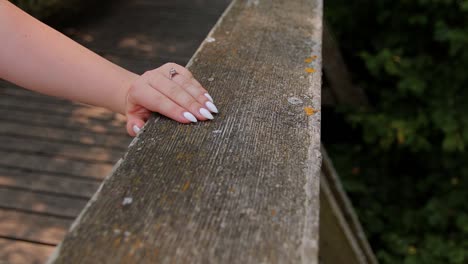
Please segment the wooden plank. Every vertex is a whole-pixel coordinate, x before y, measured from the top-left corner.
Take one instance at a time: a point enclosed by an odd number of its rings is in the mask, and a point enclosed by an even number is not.
[[[45,215],[53,215],[59,217],[71,219],[77,216],[86,203],[87,199],[82,199],[65,197],[49,194],[30,192],[32,191],[16,190],[0,187],[0,207],[4,209],[16,209],[28,212],[34,212],[41,213]]]
[[[92,195],[98,188],[100,181],[96,179],[71,177],[67,177],[63,175],[53,175],[35,171],[31,172],[16,170],[9,168],[4,168],[0,167],[0,186],[7,187],[11,187],[28,190],[61,194],[86,198],[90,198]]]
[[[368,263],[365,258],[358,244],[340,210],[326,182],[326,177],[322,174],[320,190],[320,241],[319,245],[321,262],[325,264],[341,263],[352,264],[364,264]]]
[[[116,165],[114,173],[106,180],[73,225],[71,231],[51,258],[50,263],[96,262],[105,263],[317,263],[318,239],[320,151],[320,94],[322,1],[318,0],[239,1],[235,0],[209,36],[216,41],[204,43],[189,64],[189,68],[208,89],[222,112],[211,122],[183,125],[158,116],[151,119],[129,149],[123,161]],[[314,63],[305,64],[304,59],[316,55]],[[314,67],[315,73],[307,73],[306,67]]]
[[[83,26],[78,29],[73,28],[65,31],[70,36],[85,46],[97,52],[109,50],[127,56],[145,56],[146,60],[151,61],[162,57],[166,62],[175,58],[184,58],[188,60],[198,47],[198,43],[194,39],[202,39],[210,29],[209,25],[213,25],[216,21],[222,8],[227,4],[228,0],[216,1],[198,0],[196,4],[193,0],[188,5],[187,0],[175,5],[171,3],[172,7],[157,6],[153,1],[150,5],[149,1],[129,1],[125,2],[109,16],[102,17],[99,23],[90,24],[90,27]],[[109,28],[119,28],[119,30],[109,30]],[[200,2],[207,2],[203,7]],[[147,28],[152,25],[150,33]],[[194,5],[199,7],[193,10]],[[148,10],[154,10],[150,14]]]
[[[27,124],[13,123],[6,121],[2,121],[0,128],[0,135],[4,135],[12,137],[15,136],[36,139],[41,139],[72,144],[84,145],[111,148],[117,150],[125,150],[132,139],[128,136],[120,136],[101,134],[84,131],[80,131],[57,128],[40,127],[32,126]]]
[[[112,167],[110,164],[96,163],[81,161],[70,160],[62,157],[43,157],[39,155],[32,155],[24,153],[6,152],[0,150],[0,155],[3,159],[0,159],[0,166],[13,164],[17,167],[32,170],[50,171],[57,173],[66,173],[72,171],[77,172],[77,174],[85,177],[89,177],[98,179],[102,179],[111,171]]]
[[[124,151],[100,147],[67,144],[62,142],[56,142],[48,140],[34,139],[0,135],[0,151],[8,151],[33,154],[50,157],[57,156],[74,160],[82,160],[92,162],[98,162],[114,164],[119,158],[123,156]]]
[[[47,258],[53,251],[55,247],[53,246],[38,244],[27,242],[21,241],[17,241],[1,238],[0,239],[0,263],[3,264],[41,264],[45,262]]]
[[[322,263],[342,263],[377,264],[378,262],[368,242],[365,234],[357,216],[354,211],[353,207],[342,186],[324,147],[322,146],[323,163],[322,168],[320,192],[321,193],[320,234],[320,256]],[[339,250],[340,254],[336,254]]]
[[[104,121],[87,117],[79,116],[73,116],[53,115],[37,112],[31,113],[31,111],[25,111],[21,109],[16,109],[8,108],[10,109],[0,108],[0,122],[7,121],[17,123],[22,123],[40,127],[40,126],[52,128],[66,128],[72,130],[85,131],[121,136],[126,136],[126,127],[125,129],[126,122],[124,118]]]
[[[39,100],[32,100],[29,98],[25,98],[9,96],[0,96],[0,107],[4,109],[9,109],[13,110],[18,109],[26,111],[44,113],[52,115],[60,115],[70,117],[85,117],[99,119],[107,121],[111,120],[115,118],[115,114],[106,109],[84,105],[57,101],[57,103],[46,102],[42,102]]]
[[[0,93],[2,96],[15,97],[24,97],[32,99],[32,98],[36,99],[40,99],[42,101],[46,101],[57,104],[58,103],[60,104],[67,103],[69,104],[72,103],[67,100],[57,98],[41,94],[28,90],[19,87],[15,85],[4,80],[0,80]]]
[[[8,210],[0,209],[0,237],[7,237],[19,240],[33,241],[38,243],[56,245],[63,239],[69,226],[72,222],[72,220],[63,219],[46,216]]]

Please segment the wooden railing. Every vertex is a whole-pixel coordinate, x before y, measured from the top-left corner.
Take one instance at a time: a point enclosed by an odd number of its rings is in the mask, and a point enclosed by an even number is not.
[[[48,263],[318,263],[319,184],[321,159],[320,148],[320,107],[322,16],[322,0],[234,0],[225,12],[187,66],[201,83],[209,90],[221,112],[213,121],[187,125],[182,125],[156,114],[150,119],[77,219]]]

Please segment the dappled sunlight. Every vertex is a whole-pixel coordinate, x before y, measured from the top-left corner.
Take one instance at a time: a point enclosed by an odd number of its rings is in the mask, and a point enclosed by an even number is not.
[[[131,37],[127,37],[123,38],[119,41],[118,46],[120,48],[131,49],[135,49],[146,54],[150,56],[154,55],[155,50],[153,46],[151,41],[149,41],[147,37],[143,35],[137,35],[139,36]]]
[[[0,259],[6,263],[13,264],[19,264],[30,263],[34,264],[39,263],[43,263],[47,260],[48,256],[52,253],[55,247],[51,246],[37,245],[19,241],[12,241],[4,239],[0,239]]]
[[[103,133],[101,134],[109,133],[115,135],[126,136],[125,127],[126,121],[124,115],[116,114],[106,109],[97,107],[92,107],[86,106],[84,107],[79,107],[75,109],[71,112],[70,120],[72,124],[78,125],[94,133]],[[85,140],[90,144],[93,140],[89,140],[89,136],[84,136]]]
[[[87,118],[92,117],[97,118],[108,119],[112,118],[113,114],[114,113],[106,109],[98,107],[85,106],[74,109],[71,113],[71,117],[70,118],[76,119],[85,117]]]
[[[94,41],[95,39],[96,38],[92,35],[88,33],[81,32],[74,28],[68,28],[63,32],[66,34],[70,36],[83,43],[90,43]]]
[[[21,213],[17,213],[7,210],[9,211],[3,211],[3,215],[1,218],[0,229],[3,235],[17,236],[26,239],[37,239],[43,243],[56,244],[62,240],[66,232],[71,221],[65,220],[48,221],[47,217]],[[33,220],[37,226],[33,227],[31,224]],[[21,220],[26,217],[29,220]]]
[[[14,184],[14,180],[5,176],[1,175],[0,176],[0,185],[5,185],[5,186],[9,185],[13,185]]]

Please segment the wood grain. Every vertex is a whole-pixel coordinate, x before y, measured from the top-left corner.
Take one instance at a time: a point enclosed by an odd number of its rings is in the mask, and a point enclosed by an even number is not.
[[[42,264],[53,251],[54,247],[49,245],[37,244],[0,238],[0,248],[3,250],[0,250],[0,263],[3,264]]]
[[[18,169],[6,168],[0,167],[0,186],[5,187],[12,187],[16,189],[20,189],[40,192],[45,193],[59,194],[86,198],[90,198],[98,188],[100,181],[99,179],[84,177],[67,177],[67,175],[46,173],[37,171],[23,171]]]
[[[84,161],[71,160],[63,157],[45,157],[24,153],[6,152],[0,150],[0,156],[3,156],[0,160],[0,166],[5,165],[14,164],[16,167],[31,170],[38,170],[48,172],[48,171],[58,173],[68,173],[70,170],[82,176],[98,179],[102,179],[112,170],[112,165],[103,163],[96,163]]]
[[[116,165],[113,174],[107,178],[72,227],[70,232],[51,258],[49,263],[317,263],[318,241],[320,154],[320,109],[322,0],[308,0],[240,1],[235,0],[209,35],[215,42],[204,42],[189,64],[189,68],[210,92],[221,111],[214,121],[187,125],[181,125],[160,116],[153,117],[132,144],[123,160]],[[313,62],[305,63],[306,58],[314,58]],[[129,197],[132,203],[122,205]],[[306,68],[315,69],[307,73]]]
[[[64,157],[74,160],[81,160],[102,163],[109,163],[113,164],[121,157],[123,153],[118,153],[107,148],[103,147],[83,146],[76,144],[69,144],[47,140],[33,139],[29,138],[13,137],[2,135],[0,138],[0,151],[6,151],[19,152],[44,156],[55,157],[55,156]]]
[[[29,191],[20,190],[16,190],[9,188],[0,187],[0,207],[6,209],[17,209],[21,211],[34,213],[33,212],[41,213],[44,215],[52,215],[67,219],[74,219],[84,207],[86,203],[86,199],[81,199],[57,196],[51,194],[37,193]]]
[[[62,240],[69,226],[73,222],[71,220],[49,217],[22,212],[18,212],[11,210],[0,209],[0,237],[7,237],[15,239],[27,240],[50,245],[56,245]]]
[[[119,136],[94,133],[84,130],[80,131],[64,128],[52,128],[40,126],[34,126],[26,124],[6,121],[1,121],[0,132],[0,136],[6,135],[10,137],[14,136],[35,139],[53,141],[70,144],[75,144],[83,146],[89,146],[102,147],[110,149],[112,148],[116,150],[125,150],[131,140],[131,138],[124,135]]]

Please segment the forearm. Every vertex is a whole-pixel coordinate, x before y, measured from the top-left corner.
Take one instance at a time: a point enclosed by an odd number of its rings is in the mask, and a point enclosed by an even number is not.
[[[138,76],[108,61],[78,44],[62,34],[33,18],[4,0],[0,0],[0,78],[10,81],[23,87],[43,93],[89,104],[105,107],[119,113],[125,113],[125,106],[127,90]]]

